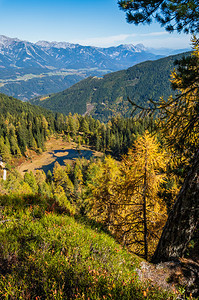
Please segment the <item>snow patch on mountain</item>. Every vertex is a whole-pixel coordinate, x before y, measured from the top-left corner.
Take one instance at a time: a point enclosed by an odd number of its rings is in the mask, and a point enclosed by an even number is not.
[[[78,44],[74,44],[66,42],[57,42],[39,41],[36,43],[32,43],[27,41],[23,41],[17,38],[11,38],[0,34],[0,53],[1,57],[0,68],[25,68],[29,68],[56,69],[58,70],[63,69],[88,69],[115,71],[127,68],[146,60],[154,60],[163,57],[153,53],[142,44],[132,45],[134,44],[122,44],[116,47],[100,48],[101,47],[83,46]]]
[[[66,42],[58,42],[52,41],[54,42],[43,41],[39,41],[34,44],[43,48],[52,48],[52,47],[60,49],[61,48],[65,49],[69,48],[74,49],[76,46],[77,45]]]
[[[20,40],[16,38],[10,38],[3,35],[0,35],[0,47],[6,47],[10,46],[13,42],[20,42]]]

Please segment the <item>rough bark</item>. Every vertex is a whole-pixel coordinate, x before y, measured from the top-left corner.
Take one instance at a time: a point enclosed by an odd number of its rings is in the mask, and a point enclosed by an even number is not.
[[[171,260],[175,259],[179,257],[183,257],[188,245],[190,241],[193,236],[194,232],[199,224],[199,149],[196,155],[191,169],[186,178],[172,210],[169,215],[161,237],[156,250],[152,259],[152,263],[157,263]]]

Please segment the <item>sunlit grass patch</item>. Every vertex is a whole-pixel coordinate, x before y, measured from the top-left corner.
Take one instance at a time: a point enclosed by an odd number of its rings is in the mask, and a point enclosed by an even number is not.
[[[0,267],[1,271],[0,280],[0,299],[6,299],[118,299],[168,299],[168,295],[149,286],[144,286],[138,281],[136,270],[139,266],[140,258],[130,254],[110,236],[97,228],[91,229],[88,225],[75,220],[73,217],[42,209],[38,197],[38,203],[34,203],[33,199],[31,205],[27,205],[27,198],[24,205],[18,203],[18,207],[12,211],[9,208],[9,202],[1,202],[3,219],[8,221],[0,223]],[[35,215],[35,212],[40,206],[42,213]]]

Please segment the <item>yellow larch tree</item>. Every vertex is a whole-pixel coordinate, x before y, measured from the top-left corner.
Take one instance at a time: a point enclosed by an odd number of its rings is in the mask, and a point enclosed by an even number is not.
[[[123,242],[134,252],[144,256],[146,260],[151,255],[154,248],[157,243],[161,233],[162,228],[166,219],[166,205],[159,196],[161,185],[164,181],[166,164],[166,155],[164,151],[160,149],[160,146],[154,137],[147,132],[143,136],[139,137],[135,143],[133,148],[129,150],[128,155],[123,158],[122,165],[122,183],[118,187],[118,194],[120,201],[120,209],[118,209],[118,228],[120,227],[119,231],[123,238]]]
[[[88,184],[88,186],[90,193],[90,198],[89,196],[91,210],[90,211],[89,216],[93,218],[97,221],[104,223],[111,232],[115,223],[116,213],[116,208],[118,203],[117,190],[116,188],[121,178],[120,175],[120,168],[118,162],[109,156],[107,156],[102,163],[99,161],[95,167],[96,168],[95,172],[95,176],[92,181]]]

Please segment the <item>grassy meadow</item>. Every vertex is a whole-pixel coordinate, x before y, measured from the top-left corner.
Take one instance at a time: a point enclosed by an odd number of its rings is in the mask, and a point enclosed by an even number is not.
[[[152,286],[148,283],[141,283],[138,279],[136,270],[139,266],[141,259],[136,256],[129,253],[96,223],[90,222],[84,218],[77,218],[68,215],[66,210],[62,207],[53,199],[36,196],[11,196],[5,195],[0,197],[1,214],[0,231],[0,266],[1,270],[0,283],[0,299],[88,299],[175,299],[171,295]]]

